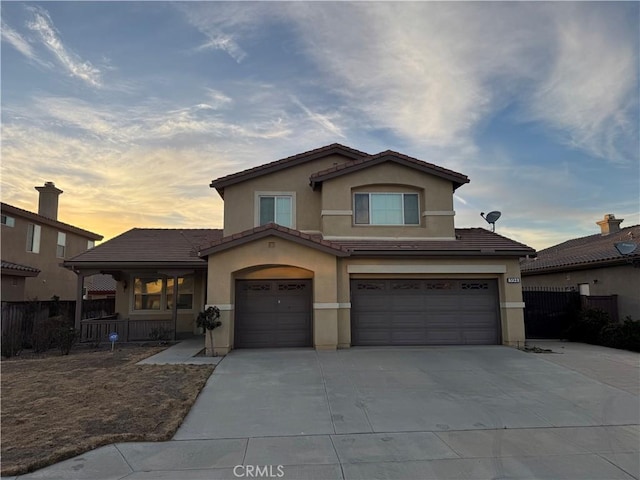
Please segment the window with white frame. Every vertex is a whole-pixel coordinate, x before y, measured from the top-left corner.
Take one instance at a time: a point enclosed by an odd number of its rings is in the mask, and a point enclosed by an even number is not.
[[[258,194],[258,206],[259,212],[258,219],[259,225],[264,225],[268,223],[275,223],[286,227],[293,228],[294,224],[294,204],[293,195],[289,194],[276,195],[266,194]]]
[[[62,232],[58,232],[57,239],[56,256],[59,258],[63,258],[65,257],[66,247],[66,234]]]
[[[173,278],[159,277],[135,277],[133,291],[133,306],[134,310],[153,310],[157,311],[166,310],[171,310],[173,307],[173,293],[174,285]],[[178,295],[177,310],[189,310],[193,309],[194,279],[193,275],[192,276],[178,277]]]
[[[35,253],[39,253],[40,251],[41,226],[33,224],[28,224],[27,231],[27,237],[26,248],[27,252]]]
[[[15,219],[12,217],[2,214],[1,217],[1,224],[10,227],[14,227],[15,225]]]
[[[417,193],[395,193],[378,192],[374,193],[354,193],[354,223],[357,225],[419,225],[420,221],[419,202]]]

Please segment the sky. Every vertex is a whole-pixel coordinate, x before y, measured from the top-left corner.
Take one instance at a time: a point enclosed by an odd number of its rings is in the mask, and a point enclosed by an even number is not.
[[[639,50],[639,2],[496,2],[290,2],[6,2],[1,3],[1,201],[37,212],[37,186],[52,180],[61,190],[59,220],[105,235],[106,240],[134,227],[222,228],[223,202],[209,183],[215,178],[336,142],[373,154],[390,149],[467,175],[471,180],[454,194],[455,227],[488,227],[479,212],[502,211],[496,232],[539,249],[570,239],[600,232],[596,222],[609,212],[624,220],[622,227],[640,223]]]

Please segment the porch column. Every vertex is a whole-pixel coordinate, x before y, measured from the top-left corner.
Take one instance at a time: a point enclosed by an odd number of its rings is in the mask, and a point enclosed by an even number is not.
[[[75,311],[75,318],[74,325],[77,330],[81,329],[82,310],[83,304],[83,290],[85,274],[80,272],[76,272],[77,276],[76,300]]]
[[[172,309],[173,331],[173,340],[175,341],[177,338],[177,315],[178,293],[178,277],[175,273],[173,276],[173,298]]]

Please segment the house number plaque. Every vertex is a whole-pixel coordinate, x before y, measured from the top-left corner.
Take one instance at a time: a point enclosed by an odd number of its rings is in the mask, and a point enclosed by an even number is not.
[[[518,277],[508,277],[507,279],[507,283],[514,284],[520,283],[520,278]]]

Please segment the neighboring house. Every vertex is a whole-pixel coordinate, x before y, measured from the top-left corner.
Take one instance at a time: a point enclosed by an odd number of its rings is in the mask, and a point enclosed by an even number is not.
[[[224,354],[234,347],[314,347],[320,350],[362,345],[521,344],[525,341],[519,258],[535,254],[535,250],[482,228],[455,229],[452,192],[469,181],[465,175],[388,150],[374,156],[338,144],[334,144],[217,179],[210,183],[224,199],[224,231],[154,230],[135,229],[64,263],[81,274],[110,273],[118,280],[116,311],[128,317],[169,319],[169,307],[180,332],[192,330],[194,317],[207,305],[216,305],[221,311],[222,326],[214,331],[215,353]],[[184,285],[185,304],[193,306],[183,318],[178,318],[179,306],[169,299],[183,296],[180,286]],[[193,275],[193,281],[179,282],[188,275]]]
[[[640,246],[632,253],[625,256],[620,254],[615,247],[615,243],[640,243],[640,225],[620,228],[621,219],[616,219],[614,214],[606,214],[602,220],[595,223],[601,227],[600,233],[567,241],[540,251],[535,259],[523,260],[521,267],[524,287],[559,287],[577,291],[586,296],[617,295],[619,318],[630,316],[634,319],[640,319]]]
[[[101,235],[58,221],[58,197],[62,192],[51,182],[47,182],[44,186],[35,188],[39,191],[39,205],[38,214],[1,202],[1,217],[2,301],[21,301],[34,299],[49,300],[56,294],[62,300],[74,300],[77,295],[77,279],[73,273],[61,266],[64,260],[92,248],[96,241],[103,239]]]
[[[94,300],[115,298],[116,294],[116,281],[111,275],[105,274],[97,274],[85,279],[84,286],[84,298],[88,300]]]

